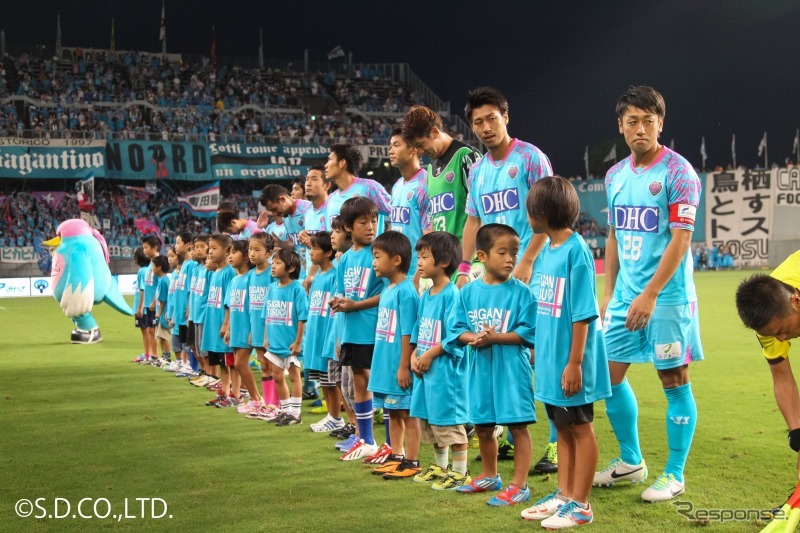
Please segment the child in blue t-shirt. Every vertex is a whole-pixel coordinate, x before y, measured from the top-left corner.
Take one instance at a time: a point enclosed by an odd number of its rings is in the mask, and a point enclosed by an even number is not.
[[[163,356],[159,359],[151,361],[151,365],[156,366],[161,366],[170,363],[171,334],[170,319],[172,311],[172,307],[174,290],[174,270],[176,263],[176,258],[173,250],[171,248],[165,258],[167,261],[167,268],[156,271],[154,262],[154,274],[156,281],[155,312],[155,316],[157,320],[156,333],[156,337],[159,341]]]
[[[150,264],[150,259],[144,254],[141,245],[134,250],[134,262],[138,265],[136,288],[134,294],[134,303],[133,308],[137,314],[140,304],[141,296],[141,290],[144,286],[144,282],[146,273]],[[141,332],[143,344],[143,353],[133,361],[138,362],[144,360],[144,354],[147,353],[148,343],[146,335],[146,327],[144,317],[138,315],[135,318],[135,325]]]
[[[302,343],[308,311],[308,302],[306,293],[299,281],[301,265],[300,256],[292,249],[281,249],[272,257],[272,275],[276,280],[269,286],[262,316],[266,319],[264,346],[267,351],[266,357],[270,364],[280,402],[280,412],[266,419],[280,426],[301,425],[302,382],[301,371]],[[291,383],[291,392],[287,384],[284,373],[287,369]]]
[[[373,394],[373,404],[389,414],[387,429],[387,443],[366,463],[382,465],[372,470],[373,474],[382,474],[385,479],[400,479],[413,477],[420,472],[418,457],[420,437],[418,420],[409,416],[412,379],[410,367],[413,348],[410,341],[416,323],[419,299],[415,284],[407,277],[411,256],[411,245],[408,237],[397,231],[388,231],[377,237],[372,245],[373,265],[376,277],[388,279],[389,284],[381,294],[378,309],[378,319],[375,335],[375,346],[368,388]],[[406,433],[408,447],[404,448]]]
[[[580,203],[574,187],[562,177],[546,177],[536,182],[531,189],[526,203],[531,226],[536,234],[546,233],[550,242],[543,250],[536,323],[536,399],[544,403],[549,417],[555,424],[558,432],[559,464],[558,488],[521,514],[525,519],[543,520],[542,527],[557,529],[590,523],[594,517],[588,499],[597,465],[598,448],[593,427],[593,403],[611,396],[610,378],[597,301],[594,260],[589,248],[581,236],[570,229],[580,212]]]
[[[189,343],[198,361],[201,375],[196,379],[189,380],[193,384],[199,386],[207,385],[218,379],[218,375],[211,371],[208,361],[207,352],[202,347],[203,327],[208,296],[208,281],[212,273],[206,266],[209,239],[209,235],[199,235],[193,239],[192,254],[193,259],[197,266],[193,269],[189,283],[189,296],[187,309],[189,326]]]
[[[375,276],[372,266],[372,243],[377,232],[378,211],[374,203],[366,197],[358,196],[346,200],[342,205],[340,217],[352,240],[352,247],[341,258],[337,271],[337,292],[343,296],[332,298],[330,305],[335,311],[343,313],[343,321],[340,354],[341,366],[351,366],[354,379],[355,412],[359,430],[360,440],[342,456],[342,460],[363,460],[379,451],[373,437],[372,424],[373,409],[372,394],[367,387],[369,380],[374,348],[377,319],[377,308],[384,282]]]
[[[155,318],[155,310],[154,299],[156,290],[155,279],[152,269],[152,263],[146,268],[143,283],[138,288],[140,294],[139,305],[135,311],[136,317],[142,320],[145,333],[146,344],[145,347],[145,357],[140,359],[138,358],[132,362],[144,363],[148,363],[151,359],[155,359],[158,347],[155,336],[155,329],[157,324]],[[153,258],[159,255],[161,244],[160,239],[154,235],[147,235],[142,240],[142,249],[145,256],[152,261]]]
[[[417,244],[418,269],[422,278],[431,280],[433,286],[421,296],[415,328],[410,341],[416,347],[416,353],[411,359],[411,368],[415,374],[410,413],[412,417],[420,419],[422,439],[434,447],[434,461],[425,472],[415,477],[415,481],[431,482],[434,490],[453,490],[472,481],[467,469],[468,436],[464,425],[469,422],[468,361],[463,348],[452,348],[449,353],[442,347],[449,327],[448,316],[458,297],[458,290],[451,280],[459,265],[462,255],[461,245],[457,237],[445,232],[432,232],[421,237]],[[450,471],[448,454],[451,449],[453,462]]]
[[[497,471],[498,445],[494,425],[507,425],[515,443],[513,480],[504,490],[487,502],[494,506],[506,506],[528,501],[530,496],[527,480],[531,459],[531,439],[527,426],[536,421],[529,348],[533,347],[535,339],[535,301],[527,285],[511,276],[519,253],[520,241],[515,229],[502,224],[486,224],[476,234],[477,257],[486,270],[483,276],[462,288],[450,315],[453,328],[445,344],[445,351],[469,345],[472,349],[469,374],[470,420],[476,427],[482,458],[482,473],[471,482],[455,489],[461,493],[476,493],[502,489],[502,481]]]

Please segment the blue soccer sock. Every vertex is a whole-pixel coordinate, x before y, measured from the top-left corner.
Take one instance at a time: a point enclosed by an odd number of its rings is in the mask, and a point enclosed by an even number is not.
[[[193,350],[189,349],[187,350],[189,357],[190,365],[193,370],[193,371],[197,372],[199,369],[199,363],[195,355]]]
[[[612,396],[606,399],[606,413],[620,447],[620,458],[626,463],[633,465],[641,464],[642,458],[638,433],[638,405],[633,391],[627,379],[611,387]]]
[[[360,437],[366,444],[374,444],[373,431],[373,408],[372,399],[361,402],[356,402],[354,405],[354,410],[357,420]]]
[[[385,412],[384,420],[385,430],[385,440],[386,444],[390,447],[392,446],[391,440],[390,425],[390,417],[388,416],[388,412]]]
[[[697,409],[690,382],[680,386],[664,390],[667,400],[666,422],[667,438],[669,449],[669,454],[664,473],[673,474],[678,481],[683,482],[683,472],[690,449],[697,421]]]
[[[553,422],[553,421],[548,418],[549,424],[549,430],[550,430],[548,443],[557,443],[557,430]]]

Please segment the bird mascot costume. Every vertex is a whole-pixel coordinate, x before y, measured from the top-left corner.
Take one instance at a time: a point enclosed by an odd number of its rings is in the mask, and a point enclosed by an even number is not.
[[[116,281],[112,276],[109,267],[109,255],[106,242],[102,235],[82,219],[71,219],[61,223],[57,229],[57,236],[43,244],[56,248],[53,257],[51,273],[55,299],[59,302],[66,316],[73,320],[76,327],[71,334],[71,342],[75,344],[93,344],[103,340],[97,323],[91,312],[93,305],[105,302],[118,311],[128,315],[134,314],[122,295]]]

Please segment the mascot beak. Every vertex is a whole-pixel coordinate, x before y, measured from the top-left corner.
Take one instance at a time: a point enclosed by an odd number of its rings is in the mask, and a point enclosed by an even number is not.
[[[60,235],[55,237],[49,240],[43,242],[44,245],[50,247],[57,247],[60,245],[61,241]]]

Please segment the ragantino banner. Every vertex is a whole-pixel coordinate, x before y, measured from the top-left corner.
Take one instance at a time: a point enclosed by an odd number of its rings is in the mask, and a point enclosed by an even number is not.
[[[94,141],[75,139],[60,140],[38,139],[0,138],[0,178],[65,178],[84,177],[90,172],[94,172],[95,176],[103,177],[105,170],[105,141]]]

